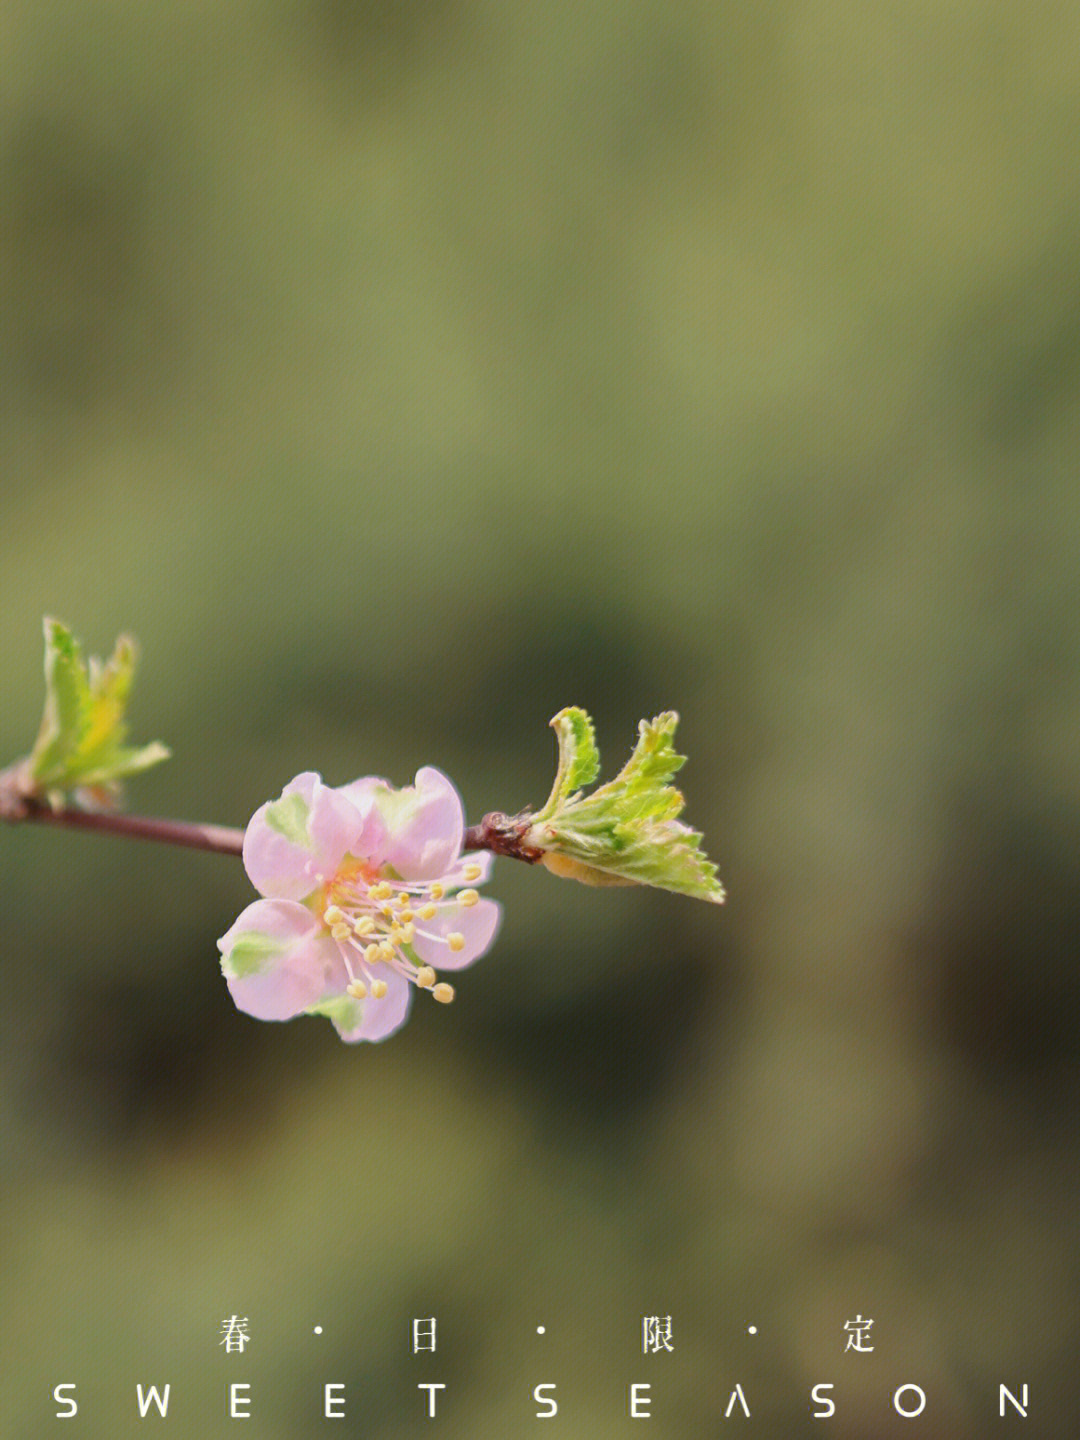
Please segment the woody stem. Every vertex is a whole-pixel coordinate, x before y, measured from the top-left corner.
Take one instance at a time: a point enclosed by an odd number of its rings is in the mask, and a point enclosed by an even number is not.
[[[234,855],[242,854],[244,831],[238,828],[132,815],[114,811],[92,811],[66,805],[55,808],[20,787],[20,775],[16,767],[0,774],[0,818],[11,822],[28,821]],[[480,824],[466,827],[461,848],[465,851],[486,850],[534,864],[541,853],[523,845],[521,838],[527,825],[520,818],[494,813],[485,816]]]
[[[131,815],[113,811],[88,811],[66,806],[56,809],[40,802],[27,802],[22,815],[5,814],[6,819],[28,821],[212,851],[223,854],[241,855],[244,832],[237,828]]]

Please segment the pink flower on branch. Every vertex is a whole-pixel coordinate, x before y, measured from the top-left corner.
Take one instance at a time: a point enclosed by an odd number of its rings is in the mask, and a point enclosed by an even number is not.
[[[435,768],[419,769],[414,786],[397,789],[371,776],[337,788],[326,786],[317,774],[305,771],[256,812],[244,833],[243,858],[249,877],[263,898],[248,906],[218,943],[229,991],[239,1009],[263,1020],[286,1020],[303,1013],[327,1015],[346,1041],[383,1040],[405,1023],[414,987],[430,991],[436,1000],[449,1003],[455,993],[437,972],[465,968],[491,945],[501,917],[498,903],[480,897],[475,886],[488,878],[493,855],[462,856],[464,821],[461,800],[449,779]]]
[[[495,853],[592,885],[649,885],[721,904],[726,895],[698,833],[679,819],[685,800],[671,781],[686,759],[673,748],[678,715],[672,710],[640,722],[634,752],[613,779],[588,791],[599,776],[599,756],[592,720],[581,707],[565,707],[552,720],[558,744],[558,768],[549,798],[539,811],[493,812],[465,831],[461,801],[447,777],[429,766],[418,771],[414,785],[399,790],[372,776],[335,789],[307,771],[256,812],[246,830],[123,814],[116,808],[121,781],[168,756],[160,743],[133,748],[126,744],[125,712],[136,660],[133,643],[121,638],[109,662],[83,661],[79,645],[62,622],[46,620],[46,700],[39,735],[30,754],[0,772],[0,822],[29,821],[241,855],[260,895],[218,942],[223,972],[237,1007],[259,1019],[284,1020],[302,1013],[325,1015],[347,1041],[384,1039],[405,1022],[414,985],[446,1004],[455,994],[437,971],[463,968],[485,952],[499,927],[500,907],[473,888],[487,878]]]

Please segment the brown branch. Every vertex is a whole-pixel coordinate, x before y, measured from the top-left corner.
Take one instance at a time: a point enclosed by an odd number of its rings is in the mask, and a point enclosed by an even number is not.
[[[20,817],[4,816],[8,819],[19,818],[33,822],[211,851],[224,854],[241,855],[244,831],[236,828],[130,815],[122,812],[81,810],[73,807],[52,808],[39,802],[28,804]]]
[[[531,815],[527,811],[515,816],[508,816],[501,812],[491,812],[485,815],[479,825],[470,826],[465,831],[462,848],[466,851],[484,850],[528,863],[536,863],[541,859],[543,851],[524,845],[524,836],[531,825]]]
[[[54,808],[31,791],[24,767],[19,763],[0,774],[0,819],[10,822],[31,822],[236,855],[242,854],[244,831],[237,828],[137,816],[110,810],[89,810],[67,805]],[[540,859],[541,852],[525,845],[522,839],[529,826],[529,815],[508,816],[500,812],[491,812],[479,824],[468,827],[464,832],[462,849],[466,851],[487,850],[531,864]]]

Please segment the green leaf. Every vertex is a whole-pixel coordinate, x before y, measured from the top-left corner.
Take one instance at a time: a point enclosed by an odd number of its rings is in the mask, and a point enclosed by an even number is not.
[[[91,700],[89,686],[78,643],[61,622],[48,617],[44,620],[46,701],[41,726],[30,759],[30,774],[33,781],[45,788],[60,784],[68,764],[88,730]]]
[[[104,665],[95,657],[91,657],[89,663],[89,690],[91,705],[88,728],[80,746],[80,755],[85,759],[99,750],[117,742],[124,731],[123,719],[133,679],[137,653],[134,642],[127,636],[119,636],[113,655]]]
[[[566,707],[549,722],[556,733],[558,748],[558,767],[551,794],[537,818],[542,818],[555,813],[561,804],[583,787],[593,783],[599,771],[599,756],[593,724],[587,712],[577,707]]]
[[[716,867],[701,850],[702,835],[679,821],[685,798],[669,782],[686,760],[674,750],[673,736],[679,720],[676,712],[666,712],[639,725],[639,736],[633,754],[616,777],[589,795],[572,794],[569,779],[578,748],[587,745],[595,756],[592,727],[583,712],[563,711],[554,720],[560,739],[560,768],[551,797],[524,837],[524,844],[542,850],[542,861],[554,874],[596,885],[630,883],[651,885],[719,903],[726,897],[716,877]],[[563,728],[572,732],[566,743],[557,722],[574,713],[585,717],[587,741],[579,741],[571,724]]]
[[[169,758],[171,753],[165,745],[156,741],[142,747],[118,747],[103,753],[96,764],[86,764],[86,768],[80,770],[78,785],[100,785],[138,774]]]
[[[81,787],[105,787],[168,758],[169,750],[158,741],[138,748],[123,745],[126,735],[125,712],[138,656],[133,640],[121,635],[109,660],[104,663],[92,657],[86,666],[79,645],[65,625],[49,617],[44,622],[46,699],[41,727],[28,763],[30,780],[39,792],[51,794]]]

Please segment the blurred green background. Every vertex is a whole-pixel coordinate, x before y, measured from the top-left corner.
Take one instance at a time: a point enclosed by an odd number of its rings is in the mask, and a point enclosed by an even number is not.
[[[731,892],[724,911],[657,892],[593,892],[502,861],[488,890],[506,904],[497,947],[462,978],[453,1008],[423,1004],[389,1044],[348,1049],[322,1021],[260,1026],[232,1008],[213,943],[254,894],[235,860],[30,828],[0,832],[5,1003],[0,1011],[0,1404],[5,1438],[54,1433],[53,1385],[77,1381],[83,1438],[131,1433],[135,1383],[172,1382],[171,1436],[219,1434],[225,1380],[249,1380],[259,1437],[323,1434],[320,1385],[346,1383],[348,1432],[395,1440],[426,1426],[418,1381],[446,1382],[438,1432],[447,1439],[520,1435],[534,1425],[533,1385],[556,1381],[563,1437],[623,1436],[630,1381],[652,1381],[654,1437],[710,1434],[740,1381],[759,1435],[802,1431],[814,1382],[836,1383],[835,1437],[905,1434],[890,1397],[907,1380],[927,1390],[922,1437],[979,1438],[998,1422],[998,1383],[1029,1383],[1040,1436],[1075,1434],[1080,1418],[1074,1335],[1078,1317],[1080,513],[1080,20],[1074,3],[563,3],[511,7],[484,0],[117,0],[93,5],[17,0],[0,10],[4,77],[0,146],[1,764],[30,748],[40,711],[41,615],[58,614],[99,654],[126,628],[144,647],[132,714],[136,740],[165,739],[175,759],[129,787],[133,810],[239,824],[299,770],[407,781],[421,763],[450,773],[470,815],[543,802],[555,759],[547,718],[571,702],[593,711],[608,776],[628,754],[640,716],[677,707],[688,809]],[[641,1356],[641,1315],[673,1315],[674,1353]],[[225,1357],[217,1327],[232,1313],[250,1317],[248,1354]],[[439,1315],[438,1355],[410,1354],[411,1317]],[[845,1320],[874,1317],[873,1355],[845,1355]]]

